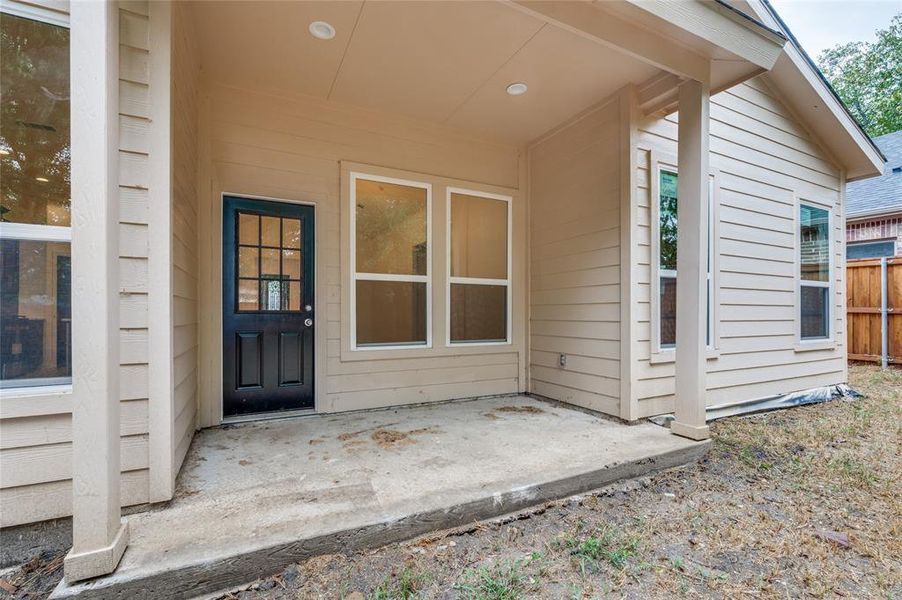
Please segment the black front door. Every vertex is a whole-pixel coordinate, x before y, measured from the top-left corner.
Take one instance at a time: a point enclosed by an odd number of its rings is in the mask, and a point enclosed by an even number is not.
[[[225,196],[224,200],[223,235],[223,416],[231,416],[311,408],[314,404],[313,357],[314,339],[314,211],[310,206]]]

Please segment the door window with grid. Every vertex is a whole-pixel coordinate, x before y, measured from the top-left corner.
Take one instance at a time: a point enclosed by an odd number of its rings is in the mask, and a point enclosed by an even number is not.
[[[302,224],[300,219],[269,216],[246,212],[238,212],[238,259],[237,280],[238,312],[271,311],[300,311],[303,295]]]

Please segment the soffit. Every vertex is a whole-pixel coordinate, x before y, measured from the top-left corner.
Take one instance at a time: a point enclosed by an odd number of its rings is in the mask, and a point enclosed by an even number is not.
[[[640,84],[660,71],[635,58],[598,44],[497,1],[454,2],[441,0],[428,2],[198,2],[193,5],[204,74],[212,80],[240,87],[307,95],[349,105],[441,123],[497,141],[522,145],[630,82]],[[336,27],[336,38],[328,41],[315,39],[306,31],[310,21],[324,20]],[[526,81],[530,90],[520,98],[506,95],[505,87],[513,81]]]

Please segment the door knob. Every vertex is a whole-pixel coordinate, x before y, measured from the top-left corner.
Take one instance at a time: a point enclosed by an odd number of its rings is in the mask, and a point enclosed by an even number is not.
[[[311,318],[306,318],[304,322],[305,326],[309,327],[313,325],[313,319]]]

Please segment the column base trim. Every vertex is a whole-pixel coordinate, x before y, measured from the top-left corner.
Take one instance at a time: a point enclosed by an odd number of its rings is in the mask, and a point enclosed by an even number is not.
[[[671,432],[676,435],[697,441],[705,440],[711,438],[709,425],[698,426],[672,421],[670,425]]]
[[[70,584],[87,579],[98,577],[112,573],[118,565],[128,544],[129,532],[127,520],[123,518],[119,528],[110,545],[86,552],[76,553],[70,551],[64,559],[64,575],[66,583]]]

